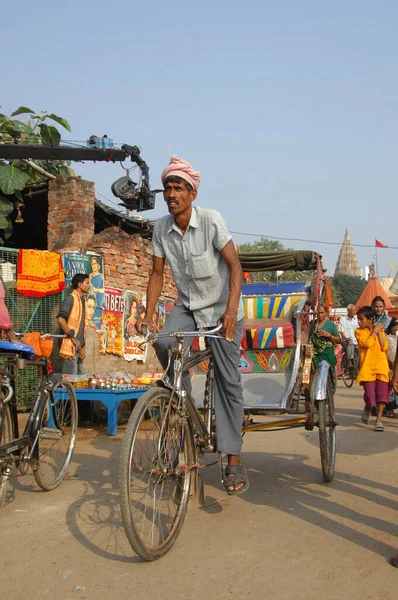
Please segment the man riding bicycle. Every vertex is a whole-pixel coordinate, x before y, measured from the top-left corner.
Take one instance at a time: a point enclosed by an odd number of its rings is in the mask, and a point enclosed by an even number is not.
[[[356,314],[357,310],[355,304],[349,304],[347,307],[347,315],[341,318],[339,324],[339,331],[341,335],[342,343],[346,356],[347,362],[347,366],[354,366],[357,371],[359,368],[359,354],[357,341],[354,333],[358,326],[358,322]]]
[[[249,488],[247,470],[241,463],[241,430],[243,415],[243,392],[238,368],[243,325],[243,307],[241,299],[242,271],[234,245],[223,218],[217,211],[191,206],[197,195],[201,176],[184,160],[172,155],[170,163],[162,173],[164,196],[170,214],[155,221],[152,241],[153,267],[147,290],[147,304],[145,318],[137,322],[137,329],[141,330],[143,323],[152,331],[153,326],[152,319],[163,285],[164,267],[166,259],[172,272],[178,293],[179,299],[172,312],[167,315],[163,332],[213,327],[221,321],[224,338],[212,339],[211,346],[215,372],[216,451],[228,453],[228,465],[225,472],[225,486],[228,494],[241,494]],[[165,369],[168,363],[168,350],[173,341],[166,337],[155,341],[154,346],[160,362]]]

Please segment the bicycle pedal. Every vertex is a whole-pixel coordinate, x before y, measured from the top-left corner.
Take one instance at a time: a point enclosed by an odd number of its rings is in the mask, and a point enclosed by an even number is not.
[[[61,439],[63,435],[63,433],[61,430],[52,428],[44,427],[41,430],[40,434],[40,438],[42,439],[55,440]]]

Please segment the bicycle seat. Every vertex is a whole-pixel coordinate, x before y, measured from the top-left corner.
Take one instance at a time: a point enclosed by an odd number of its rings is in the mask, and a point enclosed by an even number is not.
[[[34,349],[30,346],[23,343],[15,343],[7,341],[0,341],[0,353],[5,352],[11,352],[16,354],[20,354],[22,358],[29,359],[33,359],[35,355],[34,353]]]

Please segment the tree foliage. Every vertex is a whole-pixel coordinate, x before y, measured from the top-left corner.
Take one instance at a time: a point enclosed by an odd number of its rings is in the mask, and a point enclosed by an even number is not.
[[[292,250],[291,248],[285,248],[282,243],[278,240],[272,240],[262,235],[260,239],[253,242],[240,245],[239,247],[242,252],[281,252],[285,251]]]
[[[253,282],[274,282],[278,281],[282,282],[305,281],[313,282],[314,278],[314,271],[304,271],[300,272],[292,271],[286,271],[279,275],[275,272],[257,272],[249,273]],[[270,240],[266,237],[262,237],[253,243],[242,244],[239,248],[241,252],[280,252],[294,250],[291,248],[285,248],[281,242],[277,240]],[[342,297],[340,288],[335,283],[333,278],[331,278],[331,290],[333,307],[340,307],[342,302]]]
[[[332,281],[334,286],[337,290],[340,297],[340,306],[344,307],[350,304],[355,304],[359,298],[366,286],[367,282],[360,277],[356,277],[345,275],[336,275]]]
[[[20,106],[9,116],[0,113],[0,144],[42,144],[55,146],[60,144],[61,135],[54,123],[61,126],[68,131],[72,131],[67,120],[55,114],[44,111],[37,113],[25,106]],[[0,245],[4,244],[6,239],[12,234],[13,228],[12,214],[17,207],[19,212],[24,203],[22,193],[27,187],[40,184],[46,181],[47,177],[43,174],[38,172],[23,160],[15,160],[7,161],[0,158]],[[36,160],[34,163],[52,175],[62,174],[67,176],[74,175],[74,171],[70,168],[70,161]]]
[[[281,272],[270,271],[268,272],[257,272],[249,273],[253,282],[274,282],[311,281],[313,276],[313,271],[287,271]],[[263,236],[260,239],[254,242],[240,245],[239,248],[241,252],[281,252],[294,250],[291,248],[285,248],[279,240],[271,240]]]

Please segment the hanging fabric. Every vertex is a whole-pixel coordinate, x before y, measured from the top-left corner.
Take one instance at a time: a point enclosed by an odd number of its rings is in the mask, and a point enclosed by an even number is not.
[[[63,291],[65,287],[65,280],[61,256],[59,253],[46,251],[25,249],[20,249],[18,254],[17,273],[17,290],[18,294],[26,296],[42,297]]]

